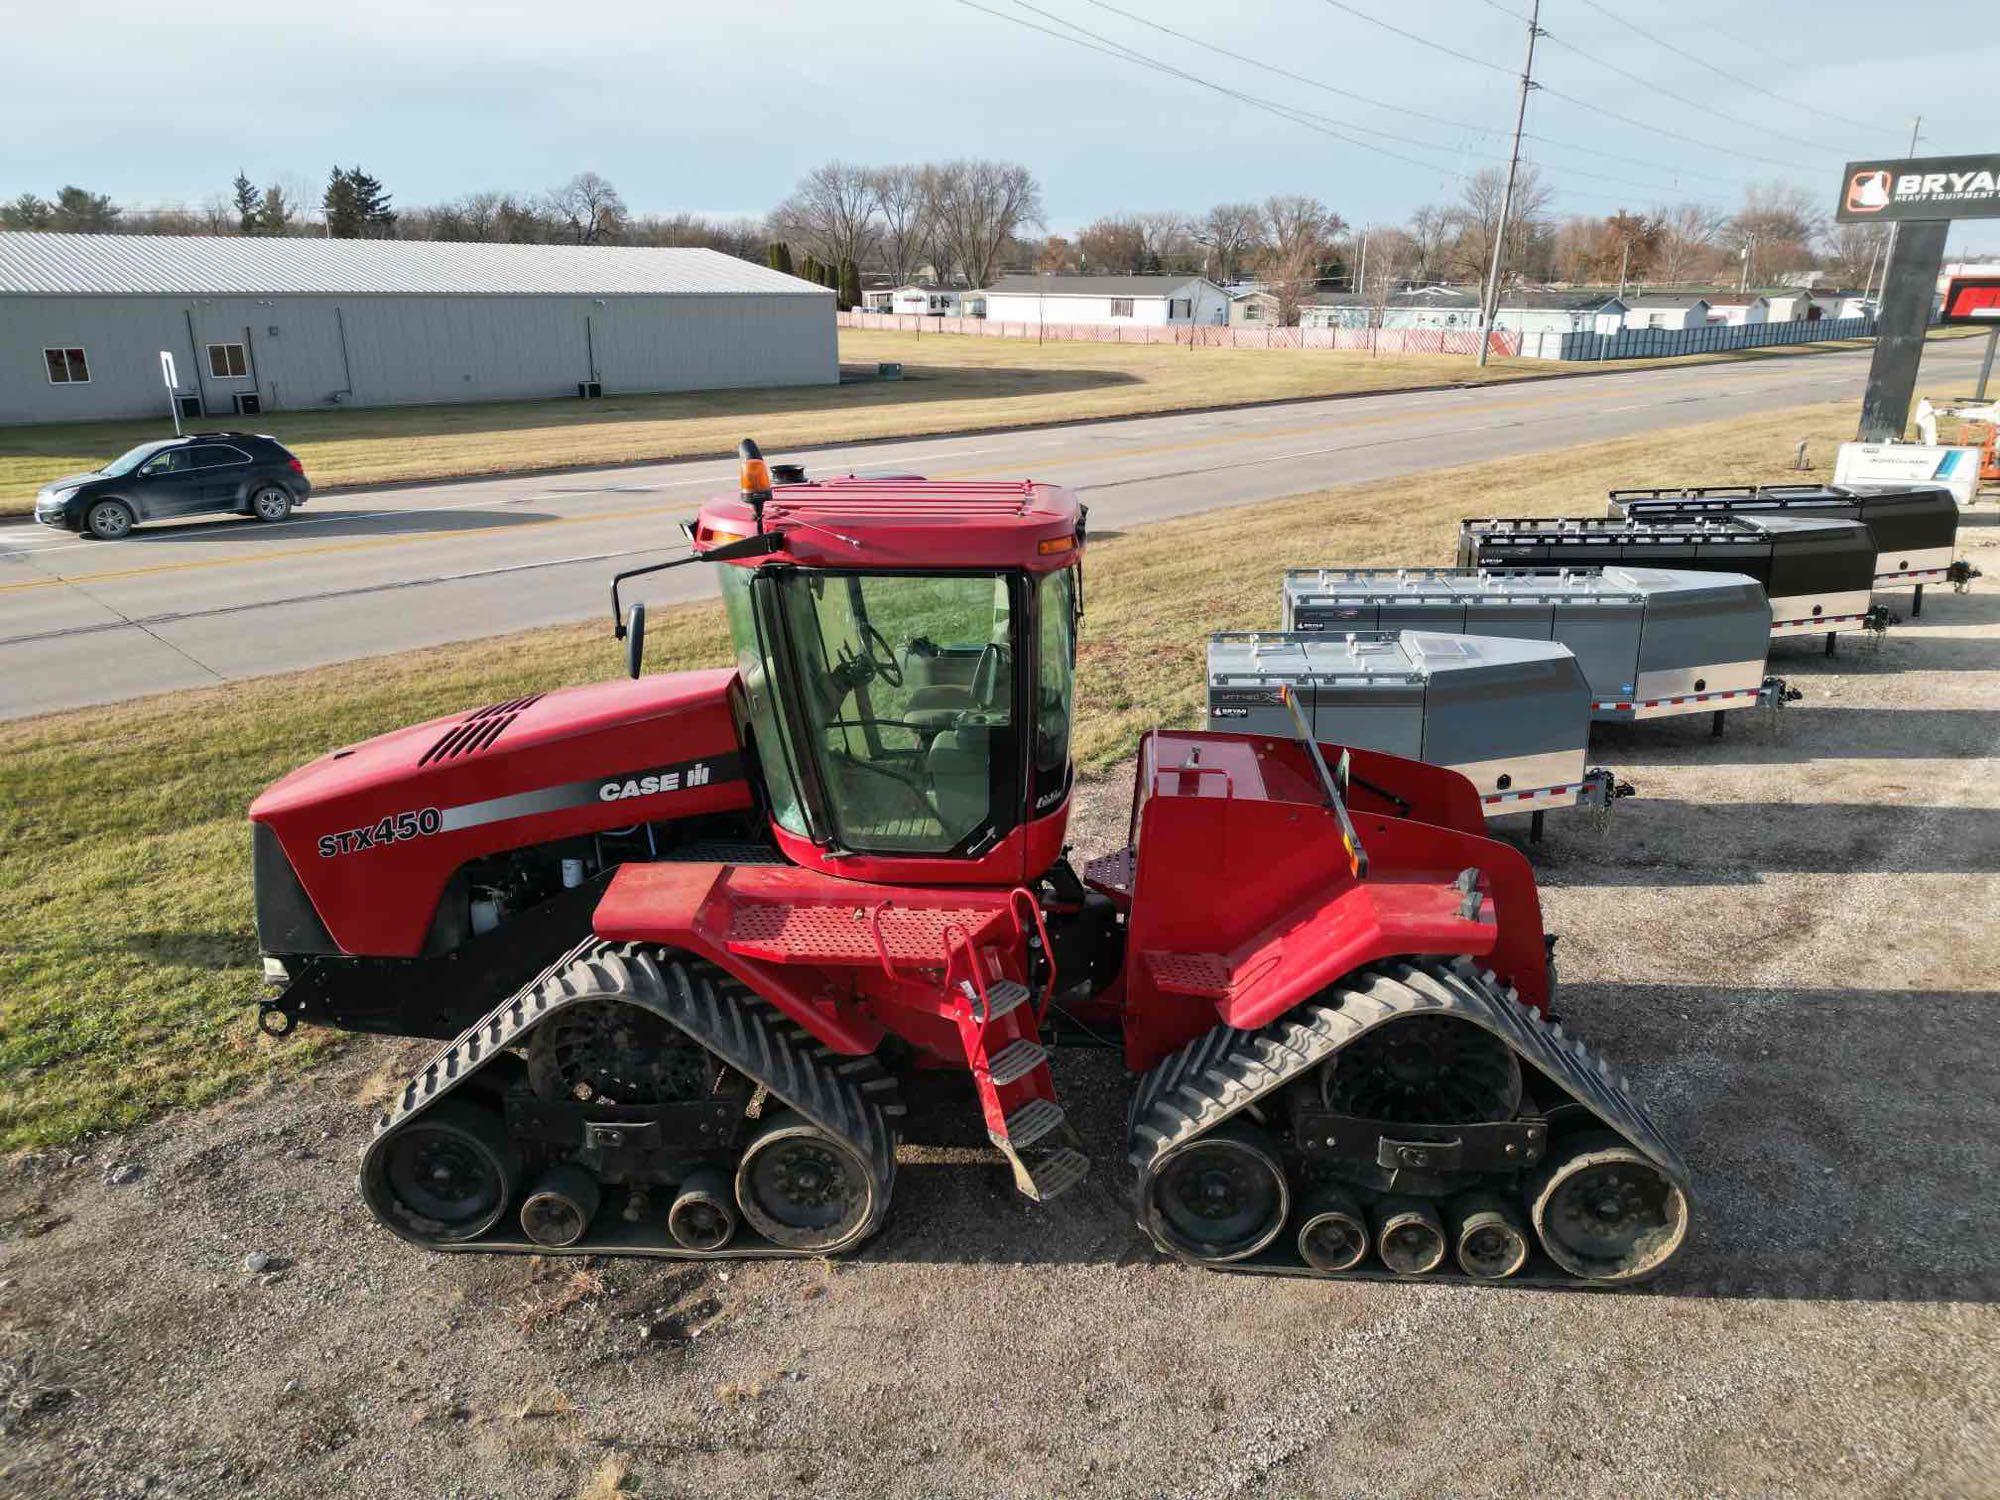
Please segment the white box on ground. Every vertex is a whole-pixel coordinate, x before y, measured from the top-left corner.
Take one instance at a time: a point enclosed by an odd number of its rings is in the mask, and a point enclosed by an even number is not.
[[[1929,446],[1920,444],[1847,442],[1839,447],[1834,478],[1835,484],[1864,483],[1933,483],[1949,489],[1961,506],[1970,506],[1978,495],[1980,450],[1970,447]]]

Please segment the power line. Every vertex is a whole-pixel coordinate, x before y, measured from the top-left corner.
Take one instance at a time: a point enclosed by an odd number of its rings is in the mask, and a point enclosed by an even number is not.
[[[1077,37],[970,0],[956,0],[960,5],[1069,43],[1193,83],[1354,146],[1431,171],[1455,177],[1463,175],[1449,167],[1415,158],[1354,138],[1324,124],[1305,111],[1222,85],[1149,57],[1020,0],[1016,4],[1081,34]]]
[[[1170,27],[1102,0],[1084,0],[1088,4],[1184,42],[1203,50],[1329,93],[1378,108],[1397,109],[1433,123],[1504,139],[1506,131],[1409,109],[1333,86],[1268,62],[1230,50],[1204,38]],[[1683,173],[1679,167],[1601,151],[1588,146],[1536,136],[1531,138],[1558,149],[1576,150],[1671,174],[1699,176],[1730,184],[1733,180],[1708,173]],[[1401,141],[1424,149],[1450,151],[1456,147],[1415,140],[1343,120],[1329,122],[1348,129]],[[1564,168],[1578,175],[1617,181],[1621,179],[1579,168]],[[1487,0],[1497,8],[1514,15],[1495,0]],[[1684,191],[1678,185],[1660,190]]]
[[[1539,91],[1633,127],[1697,146],[1704,150],[1723,153],[1799,171],[1818,171],[1799,164],[1706,142],[1617,113],[1538,84]],[[1382,20],[1340,0],[1323,0],[1326,4],[1375,26],[1443,54],[1510,77],[1514,76],[1507,68],[1472,56]],[[1717,113],[1707,106],[1690,105],[1703,113]],[[1657,87],[1649,80],[1638,79],[1649,88]],[[1755,131],[1763,127],[1750,126]]]
[[[1657,81],[1601,58],[1549,32],[1546,37],[1550,42],[1598,66],[1648,88],[1659,95],[1702,113],[1755,132],[1760,132],[1808,149],[1833,155],[1839,154],[1822,144],[1730,115],[1709,104],[1701,103],[1663,88]]]
[[[1871,133],[1879,132],[1881,126],[1867,124],[1803,101],[1778,94],[1752,81],[1729,72],[1696,53],[1679,47],[1649,32],[1593,0],[1582,0],[1589,7],[1652,43],[1696,63],[1726,80],[1788,106],[1801,109]],[[1497,0],[1483,0],[1498,7]]]

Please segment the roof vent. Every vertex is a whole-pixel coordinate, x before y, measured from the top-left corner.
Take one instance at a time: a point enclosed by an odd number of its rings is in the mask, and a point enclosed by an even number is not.
[[[477,754],[490,747],[519,715],[544,695],[537,693],[486,707],[476,711],[447,730],[419,759],[418,766]]]

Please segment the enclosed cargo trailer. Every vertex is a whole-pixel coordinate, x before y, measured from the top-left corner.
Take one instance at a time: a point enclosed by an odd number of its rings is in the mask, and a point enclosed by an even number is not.
[[[1950,582],[1962,589],[1977,572],[1955,556],[1960,508],[1950,491],[1940,486],[1882,484],[1714,486],[1612,490],[1606,513],[1615,518],[1641,519],[1763,515],[1854,520],[1868,526],[1876,550],[1874,588],[1915,587],[1913,613],[1920,612],[1924,584]]]
[[[1567,568],[1628,564],[1654,568],[1748,575],[1762,585],[1770,603],[1772,638],[1826,634],[1831,654],[1836,633],[1863,629],[1880,632],[1891,622],[1887,611],[1872,604],[1875,548],[1869,528],[1859,521],[1770,515],[1628,519],[1600,517],[1471,518],[1461,521],[1457,561],[1462,568]]]
[[[1525,812],[1539,815],[1552,807],[1604,807],[1628,792],[1609,771],[1585,767],[1591,712],[1590,688],[1573,652],[1557,641],[1391,630],[1320,633],[1224,633],[1211,636],[1208,648],[1208,726],[1213,730],[1274,734],[1293,734],[1295,721],[1285,695],[1292,694],[1316,740],[1395,754],[1455,770],[1473,782],[1487,816]]]
[[[1772,612],[1761,585],[1748,575],[1620,566],[1579,569],[1334,568],[1293,570],[1284,575],[1282,628],[1301,633],[1412,629],[1561,642],[1575,655],[1589,683],[1592,717],[1608,723],[1707,712],[1718,716],[1731,710],[1781,704],[1789,692],[1782,679],[1765,675]]]

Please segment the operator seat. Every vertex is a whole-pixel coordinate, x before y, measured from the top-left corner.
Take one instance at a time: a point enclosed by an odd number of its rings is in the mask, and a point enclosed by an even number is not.
[[[1007,677],[1007,652],[998,644],[989,644],[981,651],[968,684],[938,683],[915,689],[902,716],[926,734],[947,730],[972,712],[991,712],[996,708]]]

